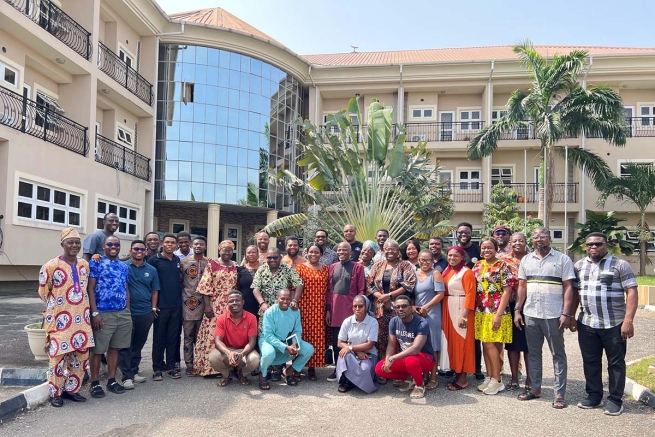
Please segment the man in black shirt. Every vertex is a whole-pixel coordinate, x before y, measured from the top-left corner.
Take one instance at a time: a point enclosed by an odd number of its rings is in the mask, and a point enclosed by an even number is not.
[[[362,242],[356,240],[356,227],[352,224],[346,224],[343,229],[343,236],[345,241],[351,245],[351,251],[350,260],[357,262],[359,259],[360,254],[363,246]],[[336,252],[337,250],[338,244],[332,249]]]
[[[177,341],[181,334],[182,299],[181,292],[180,259],[173,253],[177,248],[177,237],[172,234],[165,234],[162,243],[162,252],[148,259],[148,263],[155,267],[159,276],[160,288],[157,311],[157,317],[154,322],[152,359],[153,365],[153,380],[159,381],[163,379],[162,372],[166,371],[169,376],[174,379],[179,379],[181,375],[179,370],[174,369],[176,355],[179,355],[179,347]],[[164,352],[166,356],[166,361],[164,361]],[[174,351],[177,345],[178,351]]]

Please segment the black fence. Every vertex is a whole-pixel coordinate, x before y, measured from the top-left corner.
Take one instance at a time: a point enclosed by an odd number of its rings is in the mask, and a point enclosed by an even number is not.
[[[517,199],[518,203],[538,203],[539,199],[539,183],[529,183],[525,184],[521,183],[513,183],[511,184],[504,184],[509,188],[510,188],[517,193]],[[576,203],[578,200],[578,183],[570,183],[566,184],[562,183],[556,183],[551,185],[553,186],[553,203]]]
[[[476,182],[460,182],[458,183],[445,184],[440,189],[441,195],[450,195],[451,199],[456,203],[482,203],[484,199],[483,197],[484,193],[484,184]]]
[[[47,104],[40,104],[16,93],[0,87],[0,124],[44,140],[84,156],[86,156],[88,149],[88,128],[81,125],[58,113]]]
[[[151,181],[151,174],[150,159],[126,147],[121,145],[110,139],[96,134],[95,153],[95,161],[147,181]]]
[[[99,54],[98,65],[99,69],[108,75],[118,83],[147,104],[151,106],[153,103],[153,95],[152,84],[150,83],[117,55],[101,42],[99,42]]]

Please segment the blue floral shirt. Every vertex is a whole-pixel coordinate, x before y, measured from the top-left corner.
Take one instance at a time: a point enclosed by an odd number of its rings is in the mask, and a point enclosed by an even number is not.
[[[117,259],[112,261],[103,256],[100,262],[97,263],[92,260],[89,261],[90,269],[89,278],[96,278],[95,294],[97,310],[101,312],[117,311],[125,309],[127,305],[128,267],[122,262]]]

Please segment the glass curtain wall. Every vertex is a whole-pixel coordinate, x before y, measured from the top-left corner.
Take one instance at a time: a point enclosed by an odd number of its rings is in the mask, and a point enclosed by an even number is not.
[[[171,44],[161,44],[159,51],[156,163],[155,170],[155,199],[160,200],[192,201],[266,207],[296,213],[296,208],[288,193],[268,183],[267,176],[269,169],[276,173],[284,167],[300,177],[294,141],[299,138],[300,129],[293,125],[298,117],[306,118],[307,90],[298,80],[285,72],[263,61],[236,53],[207,47]]]

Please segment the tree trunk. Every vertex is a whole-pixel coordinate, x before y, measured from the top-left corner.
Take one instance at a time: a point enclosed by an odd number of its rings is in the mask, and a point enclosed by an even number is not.
[[[550,229],[550,225],[549,223],[552,209],[555,180],[554,151],[549,149],[546,154],[547,158],[545,164],[546,184],[545,185],[544,226]]]
[[[647,253],[646,255],[647,247],[647,242],[645,241],[640,241],[640,249],[639,260],[640,264],[639,269],[639,275],[641,276],[645,276],[646,274],[646,263]]]

